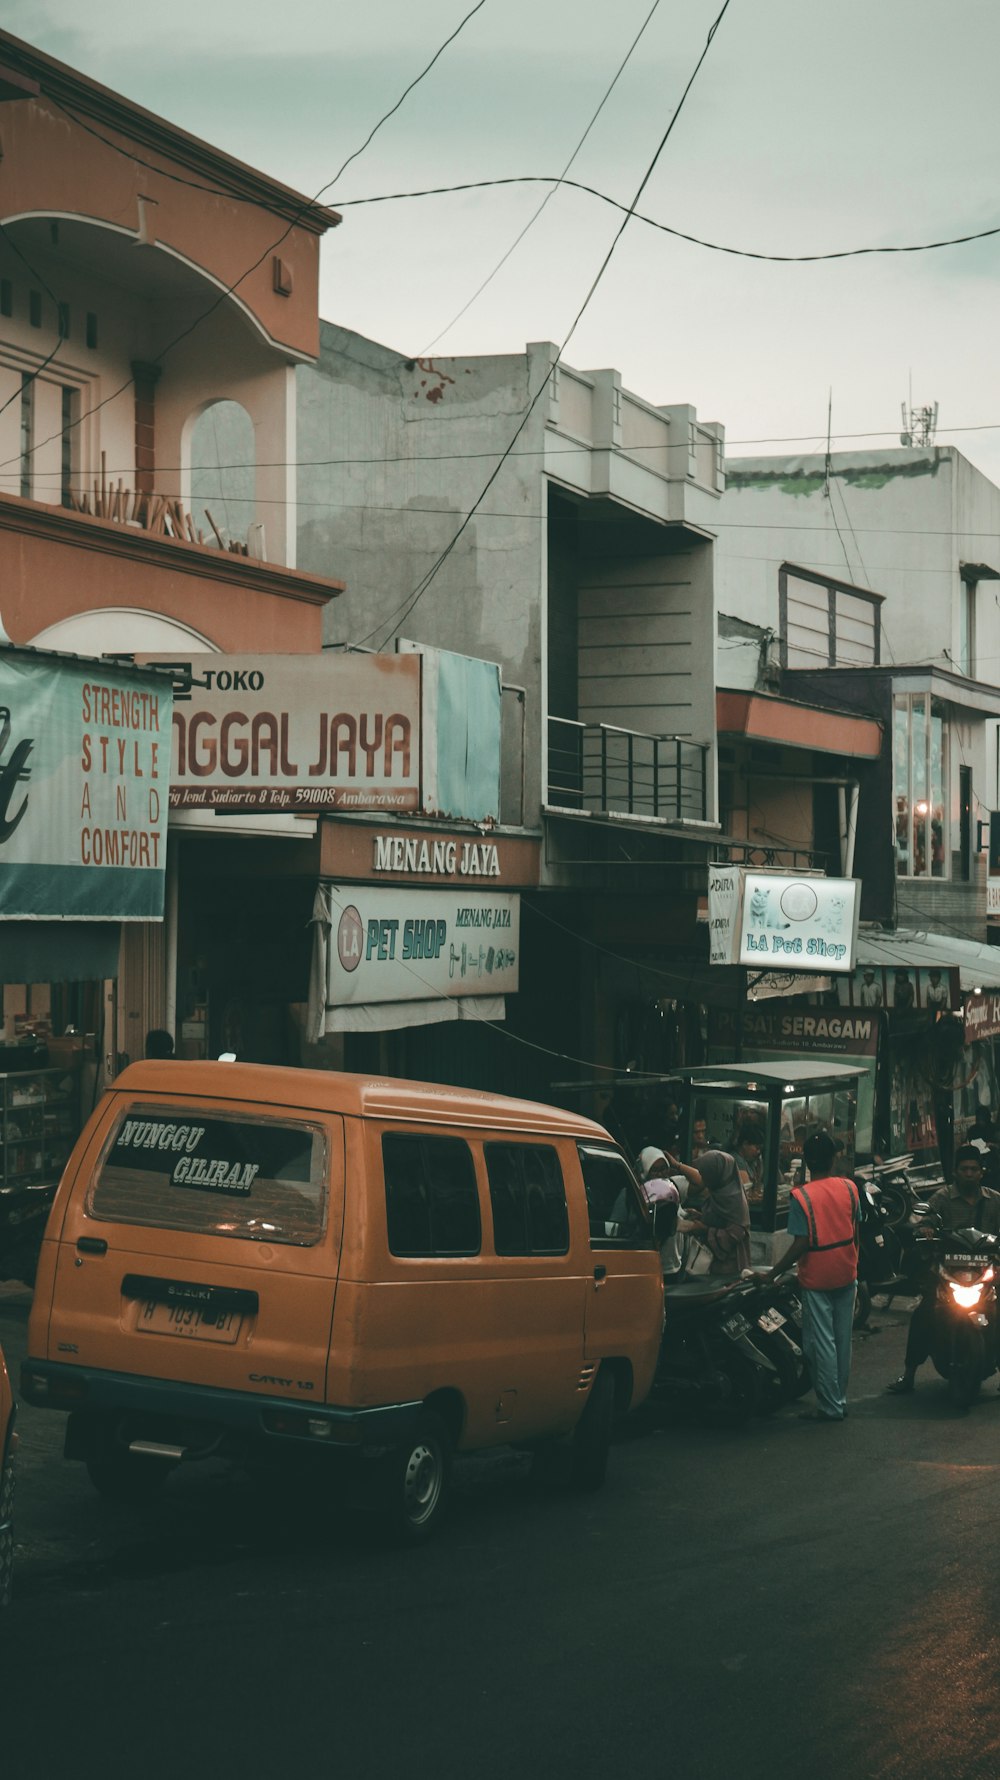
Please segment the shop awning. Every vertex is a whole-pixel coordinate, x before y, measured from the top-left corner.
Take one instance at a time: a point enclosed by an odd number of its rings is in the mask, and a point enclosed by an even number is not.
[[[821,708],[803,701],[755,691],[719,688],[716,695],[717,728],[720,735],[741,736],[750,741],[759,741],[860,759],[877,759],[882,751],[882,728],[877,720],[864,714]]]
[[[117,978],[119,971],[120,923],[115,922],[82,922],[50,920],[0,920],[0,982],[13,984],[80,981],[100,981]]]
[[[978,988],[1000,988],[1000,948],[938,933],[900,928],[892,933],[861,928],[858,935],[856,962],[859,967],[914,968],[959,968],[962,991]]]

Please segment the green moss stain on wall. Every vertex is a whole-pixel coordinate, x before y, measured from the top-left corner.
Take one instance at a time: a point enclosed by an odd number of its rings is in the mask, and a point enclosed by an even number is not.
[[[823,492],[826,485],[825,469],[796,469],[789,465],[780,469],[727,470],[726,482],[727,490],[776,490],[793,497],[806,497]],[[903,463],[862,466],[837,466],[832,473],[837,481],[860,489],[879,490],[896,480],[929,476],[936,477],[945,459],[944,453],[936,451],[931,455],[925,454]]]

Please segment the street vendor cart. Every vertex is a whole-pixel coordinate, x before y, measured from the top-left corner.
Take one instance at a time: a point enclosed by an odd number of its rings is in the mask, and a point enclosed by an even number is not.
[[[760,1145],[760,1155],[742,1169],[751,1213],[751,1257],[754,1265],[772,1265],[787,1248],[787,1214],[791,1188],[805,1180],[803,1144],[815,1131],[826,1130],[842,1148],[832,1171],[852,1176],[855,1170],[855,1137],[859,1068],[820,1062],[789,1062],[729,1063],[678,1072],[674,1079],[683,1084],[685,1105],[679,1150],[683,1159],[697,1166],[699,1151],[716,1147],[737,1155],[741,1133],[755,1132]]]

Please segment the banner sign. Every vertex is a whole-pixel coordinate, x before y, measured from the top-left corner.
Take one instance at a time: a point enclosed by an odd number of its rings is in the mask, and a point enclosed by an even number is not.
[[[96,661],[90,662],[4,647],[0,652],[0,919],[162,920],[169,780],[172,694],[169,678]]]
[[[729,963],[765,970],[813,973],[850,972],[854,967],[859,908],[858,883],[856,879],[832,879],[818,875],[759,872],[740,867],[711,867],[709,873],[710,960],[714,964]]]
[[[870,1009],[886,1008],[894,1012],[928,1011],[934,1014],[958,1010],[961,1005],[960,975],[958,967],[918,968],[906,967],[862,966],[852,976],[838,980],[838,998],[842,1005]]]
[[[710,1043],[733,1054],[742,1030],[742,1051],[746,1060],[764,1051],[786,1054],[824,1055],[829,1058],[876,1055],[879,1030],[878,1014],[846,1012],[836,1008],[786,1012],[776,1009],[749,1008],[744,1011],[741,1030],[739,1013],[726,1009],[710,1009]]]
[[[1000,991],[980,991],[967,994],[964,1006],[964,1032],[966,1045],[977,1039],[989,1039],[1000,1037]]]
[[[412,811],[420,806],[420,657],[326,652],[317,655],[195,656],[186,664],[170,658],[172,667],[191,667],[191,693],[176,695],[170,800],[172,808],[302,814],[334,809]]]
[[[476,879],[492,887],[532,886],[538,884],[541,843],[534,838],[486,833],[377,826],[361,822],[334,820],[322,824],[320,870],[322,878],[460,885]]]
[[[732,866],[709,866],[709,927],[710,963],[714,965],[735,963],[737,956],[742,889],[740,868]]]
[[[322,884],[320,895],[325,900],[331,935],[327,949],[327,1002],[330,1006],[506,994],[519,989],[519,896],[470,888],[459,890],[415,890]]]

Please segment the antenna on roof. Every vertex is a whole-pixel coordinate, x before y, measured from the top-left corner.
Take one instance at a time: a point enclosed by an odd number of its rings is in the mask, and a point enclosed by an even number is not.
[[[937,427],[938,413],[938,402],[914,409],[911,396],[910,404],[902,403],[902,414],[903,430],[900,435],[900,444],[906,447],[912,446],[927,447],[933,443]]]

